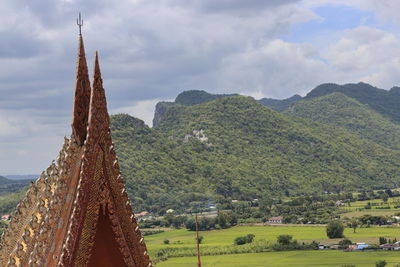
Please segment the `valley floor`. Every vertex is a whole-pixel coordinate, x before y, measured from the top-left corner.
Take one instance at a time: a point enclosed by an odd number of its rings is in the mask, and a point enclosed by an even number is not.
[[[264,266],[296,266],[300,267],[313,266],[337,266],[341,267],[346,264],[353,264],[356,266],[374,266],[377,261],[384,260],[388,263],[387,267],[400,263],[400,251],[378,251],[356,252],[344,252],[340,250],[310,250],[306,251],[301,251],[270,252],[256,253],[230,254],[224,255],[202,256],[202,267],[222,267],[227,266],[231,267]],[[236,237],[251,234],[255,234],[255,242],[265,240],[272,243],[276,241],[277,236],[284,234],[291,235],[300,242],[304,242],[308,243],[314,241],[323,244],[336,244],[342,239],[328,239],[326,236],[326,226],[303,226],[299,225],[263,226],[257,226],[238,226],[222,230],[203,231],[199,234],[205,238],[201,245],[205,251],[207,247],[233,247],[233,241]],[[191,248],[195,252],[195,232],[189,231],[185,229],[176,230],[164,229],[164,232],[144,237],[152,259],[155,259],[158,251],[168,248],[180,249]],[[371,227],[369,228],[358,228],[354,234],[351,228],[345,228],[345,236],[355,242],[364,242],[368,244],[379,244],[378,239],[380,236],[388,238],[400,240],[400,227]],[[196,257],[172,257],[165,261],[157,263],[156,267],[189,266],[196,266]],[[163,243],[168,239],[168,244]]]
[[[226,266],[233,267],[267,267],[294,266],[298,267],[321,266],[331,267],[336,266],[340,267],[346,264],[353,264],[356,266],[375,266],[375,262],[385,259],[388,264],[385,266],[391,267],[400,262],[400,252],[396,251],[390,252],[354,252],[332,251],[290,251],[286,252],[271,252],[261,253],[239,254],[230,255],[208,256],[202,257],[202,267],[222,267]],[[172,258],[164,262],[157,264],[157,267],[191,267],[196,266],[196,257],[185,257],[181,258]]]

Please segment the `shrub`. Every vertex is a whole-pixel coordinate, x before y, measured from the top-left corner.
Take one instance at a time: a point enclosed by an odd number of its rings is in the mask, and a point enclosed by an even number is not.
[[[277,242],[281,245],[289,245],[292,241],[293,237],[290,235],[279,235],[277,238]]]
[[[198,238],[198,240],[196,236],[195,241],[196,239],[199,245],[200,244],[201,244],[204,239],[204,237],[203,236],[199,236]]]
[[[348,248],[350,244],[351,246],[352,242],[352,241],[348,239],[344,239],[340,241],[339,244],[339,248],[344,249]]]
[[[234,243],[234,244],[239,245],[241,245],[251,243],[253,242],[255,235],[253,234],[248,234],[248,235],[240,237],[235,238]]]
[[[245,237],[246,239],[246,243],[252,243],[255,237],[255,235],[253,234],[249,234]]]
[[[167,239],[162,242],[165,244],[169,244],[170,242],[171,241]]]
[[[327,235],[330,238],[343,238],[344,226],[340,221],[336,220],[332,221],[328,224],[326,229]]]
[[[246,243],[246,238],[244,237],[236,237],[234,241],[234,244],[237,245],[242,245]]]
[[[379,260],[381,261],[377,261],[375,265],[377,267],[385,267],[387,263],[386,262],[385,260]]]

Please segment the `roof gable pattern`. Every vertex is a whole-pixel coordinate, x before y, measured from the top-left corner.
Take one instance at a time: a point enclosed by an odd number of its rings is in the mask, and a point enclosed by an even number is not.
[[[0,266],[61,266],[68,267],[95,266],[102,267],[97,263],[93,265],[91,257],[92,253],[101,254],[94,250],[106,248],[108,244],[95,244],[97,229],[100,220],[103,225],[99,225],[104,229],[111,229],[108,238],[115,240],[124,264],[130,267],[147,267],[151,264],[143,238],[133,213],[121,174],[109,127],[110,122],[108,113],[105,93],[102,82],[97,51],[95,57],[93,85],[90,92],[90,103],[87,98],[87,87],[89,80],[85,78],[87,71],[86,59],[84,55],[83,41],[80,35],[76,88],[72,126],[73,132],[71,139],[66,139],[57,161],[53,163],[30,188],[25,198],[19,205],[6,231],[3,236],[0,248]],[[113,260],[113,255],[109,256],[108,261]],[[115,262],[122,262],[120,258]]]

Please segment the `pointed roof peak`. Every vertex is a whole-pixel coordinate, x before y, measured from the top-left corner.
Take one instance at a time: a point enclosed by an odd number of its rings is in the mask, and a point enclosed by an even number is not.
[[[98,52],[96,50],[95,57],[94,68],[91,95],[89,111],[88,128],[88,134],[87,136],[88,142],[98,142],[100,136],[108,133],[110,120],[107,108],[107,103],[101,75],[99,60]]]
[[[91,90],[87,64],[86,59],[83,38],[81,34],[79,36],[78,54],[76,72],[76,80],[74,100],[73,114],[72,127],[73,134],[76,140],[79,145],[83,145],[86,138],[87,130],[90,97]]]
[[[95,54],[94,72],[94,79],[96,79],[96,77],[100,77],[101,79],[101,73],[100,69],[99,60],[98,51],[96,51]]]

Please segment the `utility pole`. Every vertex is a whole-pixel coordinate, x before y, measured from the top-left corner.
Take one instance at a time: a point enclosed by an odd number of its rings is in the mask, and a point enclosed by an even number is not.
[[[198,223],[198,219],[197,212],[195,217],[196,227],[196,235],[197,251],[197,260],[198,258],[197,266],[200,267],[201,267],[200,249],[199,234]]]

